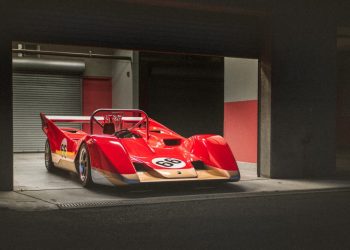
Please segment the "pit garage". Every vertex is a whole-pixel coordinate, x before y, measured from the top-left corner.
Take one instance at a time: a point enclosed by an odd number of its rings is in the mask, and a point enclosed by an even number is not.
[[[229,144],[240,167],[242,180],[257,180],[257,116],[258,60],[252,59],[162,53],[103,48],[46,44],[36,44],[25,42],[13,42],[12,47],[13,78],[14,180],[14,189],[23,193],[47,190],[58,190],[62,192],[68,188],[82,188],[75,174],[62,171],[48,173],[44,166],[44,152],[46,137],[43,132],[39,112],[47,115],[90,116],[97,108],[131,109],[139,108],[147,112],[149,116],[184,136],[189,137],[195,134],[218,134],[223,136]],[[194,184],[188,191],[213,189],[224,192],[235,190],[233,185],[221,189],[210,183],[206,188]],[[88,124],[58,123],[59,126],[76,128],[89,132]],[[155,192],[165,189],[148,186],[147,190]]]
[[[347,159],[346,143],[341,144],[342,133],[339,128],[346,125],[346,105],[340,91],[337,98],[337,66],[341,75],[340,81],[345,90],[347,78],[344,68],[347,64],[349,38],[346,15],[338,8],[339,15],[334,16],[326,11],[330,7],[325,3],[320,5],[310,14],[306,5],[298,5],[299,17],[294,16],[289,3],[274,5],[268,2],[249,4],[238,1],[229,4],[185,1],[136,1],[123,1],[109,2],[104,5],[94,0],[87,6],[82,0],[63,4],[54,1],[48,6],[14,2],[7,13],[2,13],[6,20],[0,24],[4,36],[0,43],[0,54],[3,62],[0,71],[2,86],[0,102],[2,114],[0,136],[4,142],[0,147],[0,190],[27,190],[63,187],[67,182],[65,173],[52,176],[43,170],[42,155],[45,138],[40,130],[39,112],[54,113],[58,115],[87,115],[99,107],[128,108],[140,108],[156,119],[185,136],[197,133],[216,133],[225,137],[241,165],[243,179],[282,179],[327,177],[336,175],[336,157],[340,155]],[[237,190],[237,186],[233,185],[222,190]],[[349,171],[346,162],[342,167],[344,173]],[[96,15],[96,10],[104,15]]]

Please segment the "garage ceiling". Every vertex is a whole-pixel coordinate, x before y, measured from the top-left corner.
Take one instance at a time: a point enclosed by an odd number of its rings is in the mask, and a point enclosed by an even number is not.
[[[131,49],[197,53],[232,56],[257,57],[259,49],[259,39],[261,31],[261,11],[245,10],[235,7],[231,4],[227,5],[188,3],[181,1],[174,7],[174,1],[103,1],[91,0],[88,4],[84,1],[71,1],[64,4],[60,1],[52,1],[42,4],[23,2],[12,4],[13,12],[8,25],[13,35],[13,40],[86,45],[93,45],[109,47]]]

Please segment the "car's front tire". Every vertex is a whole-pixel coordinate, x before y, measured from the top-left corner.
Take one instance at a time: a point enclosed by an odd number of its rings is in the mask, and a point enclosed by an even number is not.
[[[79,179],[83,187],[90,187],[94,184],[93,183],[91,175],[91,169],[89,152],[87,147],[86,144],[83,144],[80,149],[79,153],[79,157],[77,170],[78,170]]]
[[[52,160],[51,148],[50,147],[49,141],[47,138],[45,145],[45,165],[46,169],[50,172],[53,172],[55,169],[55,167]]]

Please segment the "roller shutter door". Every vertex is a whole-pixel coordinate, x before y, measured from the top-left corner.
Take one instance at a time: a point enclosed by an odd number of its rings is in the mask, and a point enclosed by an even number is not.
[[[39,152],[44,151],[44,147],[46,138],[41,129],[41,122],[39,114],[41,112],[53,115],[81,115],[81,78],[77,76],[39,74],[13,73],[13,114],[14,152]],[[69,124],[70,127],[78,127],[81,125]],[[67,126],[67,124],[62,124],[62,126]]]

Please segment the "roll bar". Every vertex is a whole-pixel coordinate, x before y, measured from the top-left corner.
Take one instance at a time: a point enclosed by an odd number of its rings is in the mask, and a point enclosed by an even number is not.
[[[90,118],[90,133],[93,134],[93,122],[95,121],[99,126],[103,127],[103,124],[102,124],[98,121],[101,120],[100,117],[98,117],[99,119],[96,118],[96,114],[103,112],[118,112],[120,115],[120,113],[131,112],[137,113],[141,115],[141,120],[140,117],[135,117],[135,121],[139,121],[130,129],[132,129],[138,126],[145,120],[146,122],[146,135],[147,141],[149,138],[149,118],[147,114],[143,111],[138,109],[96,109],[92,114]],[[142,119],[142,115],[144,116]]]

